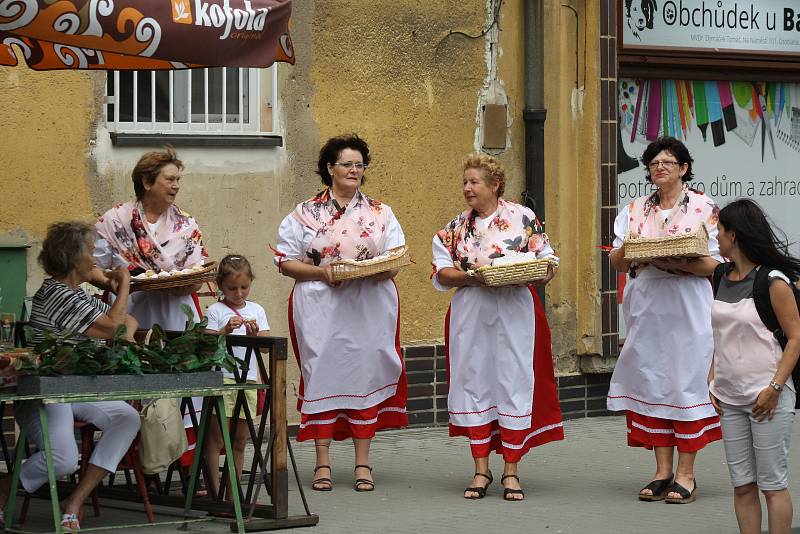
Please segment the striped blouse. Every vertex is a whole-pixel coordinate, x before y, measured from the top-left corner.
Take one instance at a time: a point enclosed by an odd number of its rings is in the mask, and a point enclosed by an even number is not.
[[[30,324],[32,331],[34,344],[44,341],[43,331],[58,335],[65,335],[69,333],[79,334],[76,340],[81,341],[88,338],[82,334],[103,314],[111,310],[109,305],[89,295],[81,289],[72,289],[62,283],[51,278],[45,280],[40,288],[33,297]]]

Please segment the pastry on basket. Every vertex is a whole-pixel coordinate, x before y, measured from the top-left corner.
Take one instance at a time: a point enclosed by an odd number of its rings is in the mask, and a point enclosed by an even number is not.
[[[479,277],[487,286],[524,285],[546,278],[550,264],[556,263],[547,258],[537,260],[535,252],[508,252],[504,256],[494,259],[491,265],[484,266],[474,271],[468,271],[468,274]]]
[[[383,254],[370,259],[364,260],[343,259],[331,263],[334,281],[341,281],[350,279],[363,278],[379,273],[406,266],[412,263],[409,255],[407,246],[403,245],[389,250]]]
[[[709,236],[706,226],[701,223],[694,232],[674,235],[666,237],[646,238],[629,232],[624,241],[625,259],[629,261],[646,262],[656,258],[687,258],[709,256],[708,242]]]
[[[187,269],[156,272],[152,270],[148,270],[131,278],[131,284],[132,290],[144,291],[187,286],[214,280],[216,276],[216,262],[211,261],[204,265],[197,265]]]

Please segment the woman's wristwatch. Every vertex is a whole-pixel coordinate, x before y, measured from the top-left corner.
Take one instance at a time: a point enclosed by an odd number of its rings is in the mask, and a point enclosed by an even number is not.
[[[777,381],[772,380],[771,382],[770,380],[769,386],[773,389],[778,392],[781,392],[784,386],[783,385],[776,382]]]

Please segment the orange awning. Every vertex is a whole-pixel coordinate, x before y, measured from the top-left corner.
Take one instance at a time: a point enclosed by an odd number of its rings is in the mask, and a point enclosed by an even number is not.
[[[241,67],[267,67],[278,60],[294,64],[295,59],[289,32],[291,0],[0,0],[0,65],[16,66],[19,61],[12,44],[20,49],[28,66],[36,70],[71,69],[146,70],[220,66]]]

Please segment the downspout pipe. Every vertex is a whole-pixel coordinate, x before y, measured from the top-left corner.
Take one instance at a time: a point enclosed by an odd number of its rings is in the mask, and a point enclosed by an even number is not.
[[[524,7],[525,105],[523,115],[525,127],[526,188],[523,194],[523,203],[535,212],[544,227],[546,220],[544,178],[544,125],[547,113],[544,102],[544,0],[524,0]],[[544,291],[541,285],[538,289],[540,299],[544,302]]]

